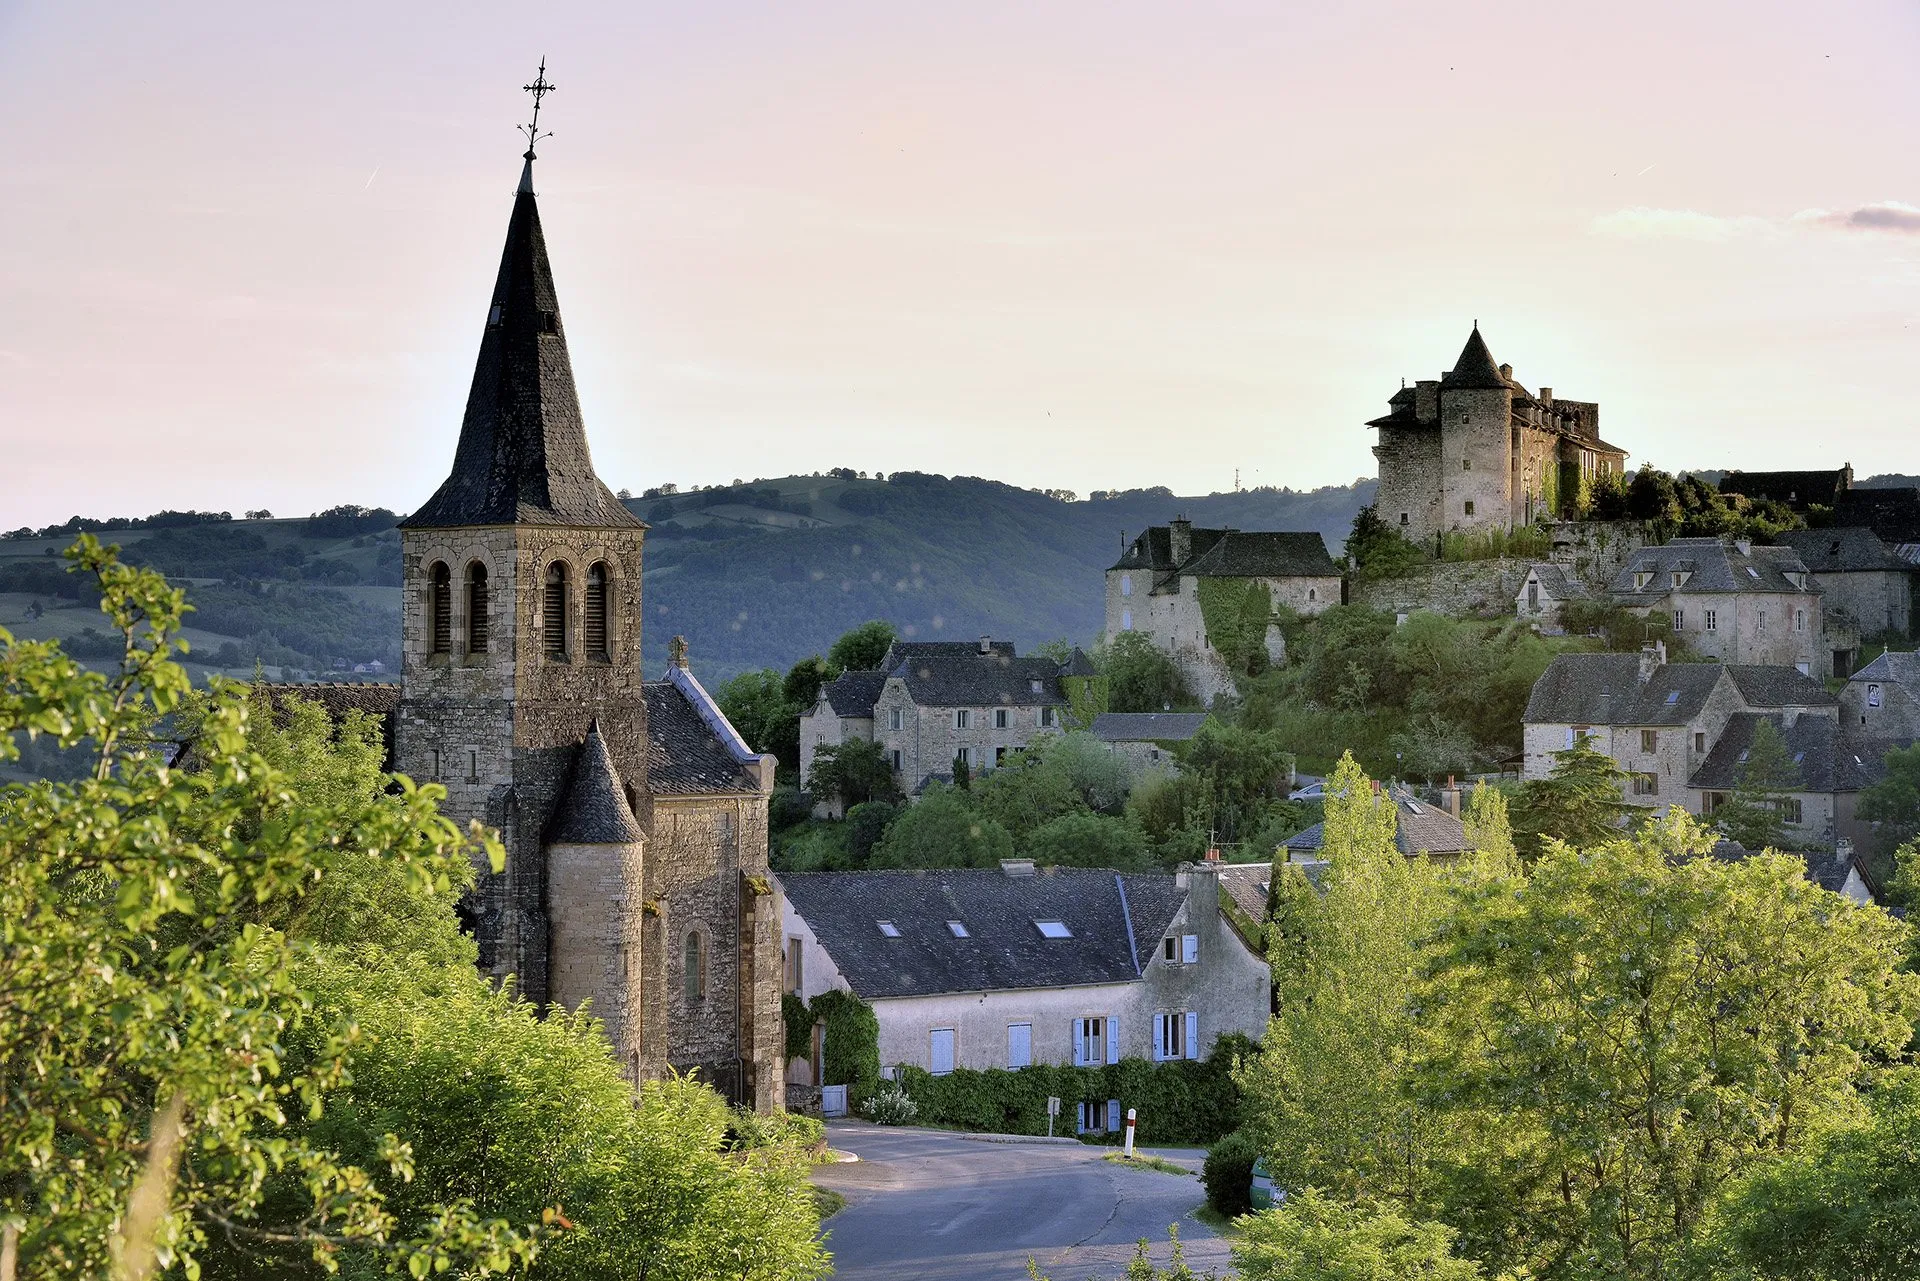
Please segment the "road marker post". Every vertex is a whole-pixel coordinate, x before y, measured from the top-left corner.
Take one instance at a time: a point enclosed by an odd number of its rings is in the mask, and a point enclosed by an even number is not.
[[[1137,1113],[1135,1109],[1130,1107],[1127,1111],[1125,1125],[1125,1158],[1133,1159]]]
[[[1047,1100],[1048,1126],[1047,1134],[1049,1138],[1053,1137],[1054,1118],[1060,1113],[1061,1099],[1057,1096],[1049,1096]]]

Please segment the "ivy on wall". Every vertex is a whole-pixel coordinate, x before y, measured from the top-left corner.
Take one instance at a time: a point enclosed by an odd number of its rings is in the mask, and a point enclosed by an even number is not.
[[[805,1000],[791,992],[782,994],[782,1011],[785,1035],[785,1047],[784,1056],[788,1061],[810,1059],[812,1047],[812,1030],[814,1019]]]
[[[1068,704],[1065,716],[1068,730],[1082,731],[1091,729],[1095,717],[1110,710],[1110,680],[1106,675],[1087,677],[1062,677],[1060,683]]]
[[[1268,659],[1265,643],[1266,631],[1273,617],[1273,605],[1267,586],[1259,580],[1231,578],[1201,578],[1198,582],[1198,597],[1208,641],[1235,674],[1257,675],[1266,670]]]
[[[823,1025],[821,1083],[825,1085],[848,1085],[849,1101],[856,1105],[871,1096],[879,1081],[878,1021],[871,1007],[850,992],[834,989],[817,994],[808,1006],[813,1022]]]
[[[1046,1100],[1052,1095],[1062,1100],[1062,1113],[1055,1121],[1054,1134],[1073,1134],[1078,1102],[1119,1099],[1120,1107],[1137,1109],[1137,1142],[1210,1144],[1238,1127],[1241,1095],[1231,1076],[1235,1063],[1254,1052],[1254,1043],[1242,1035],[1221,1036],[1207,1060],[1158,1063],[1132,1058],[1098,1068],[1040,1064],[1012,1070],[959,1069],[939,1077],[917,1067],[901,1067],[896,1075],[917,1106],[920,1122],[992,1133],[1046,1134],[1048,1126]]]

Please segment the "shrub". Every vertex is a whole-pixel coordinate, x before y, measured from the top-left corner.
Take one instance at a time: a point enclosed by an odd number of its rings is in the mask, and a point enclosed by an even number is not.
[[[876,1124],[885,1125],[903,1125],[911,1123],[918,1114],[917,1104],[897,1082],[881,1082],[868,1098],[858,1106],[858,1111]]]
[[[728,1127],[728,1151],[787,1147],[820,1155],[825,1151],[825,1125],[819,1119],[784,1110],[761,1114],[749,1108],[734,1108]]]
[[[1255,1141],[1243,1131],[1234,1131],[1208,1150],[1201,1175],[1209,1205],[1223,1215],[1234,1217],[1251,1212],[1250,1189],[1253,1166],[1262,1155]]]

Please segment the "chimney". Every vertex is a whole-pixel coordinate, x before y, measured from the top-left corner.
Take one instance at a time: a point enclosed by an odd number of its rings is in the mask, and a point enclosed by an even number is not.
[[[1461,809],[1461,788],[1457,785],[1455,776],[1449,774],[1446,786],[1442,793],[1444,805],[1448,813],[1457,819],[1460,815]]]
[[[1004,876],[1013,879],[1033,878],[1037,875],[1035,862],[1030,859],[1002,859],[999,864]]]
[[[1421,422],[1434,422],[1438,416],[1438,392],[1439,384],[1437,380],[1417,380],[1415,386],[1415,411],[1416,419]]]
[[[1751,556],[1752,545],[1751,541],[1743,538],[1735,540],[1734,545],[1735,549],[1740,556],[1747,557]]]
[[[671,638],[669,649],[669,663],[671,667],[685,670],[689,668],[688,655],[688,645],[684,636],[677,635]]]
[[[1185,563],[1191,553],[1191,522],[1183,516],[1178,516],[1171,521],[1169,526],[1171,559],[1176,567]]]
[[[1639,680],[1643,685],[1650,680],[1655,670],[1667,663],[1666,648],[1663,641],[1656,640],[1643,647],[1640,653],[1639,670]]]
[[[979,653],[983,655],[990,654],[992,647],[990,635],[982,635],[979,639]]]
[[[1501,377],[1506,380],[1511,381],[1513,374],[1513,367],[1509,364],[1500,364],[1499,371]]]
[[[1553,388],[1549,386],[1542,386],[1539,390],[1538,399],[1542,404],[1550,406],[1553,404]]]
[[[1217,863],[1221,861],[1221,856],[1220,851],[1216,845],[1210,845],[1205,852],[1205,861],[1211,863]]]

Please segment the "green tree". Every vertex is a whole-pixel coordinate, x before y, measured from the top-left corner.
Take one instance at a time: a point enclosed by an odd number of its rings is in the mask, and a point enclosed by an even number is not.
[[[1877,842],[1883,862],[1890,862],[1893,851],[1920,836],[1920,744],[1890,750],[1884,758],[1885,776],[1861,792],[1857,813],[1862,817],[1878,824]]]
[[[1414,572],[1428,559],[1424,552],[1404,538],[1397,528],[1390,526],[1380,518],[1375,505],[1367,505],[1357,513],[1343,548],[1344,555],[1358,581],[1367,581],[1404,576]]]
[[[1714,1213],[1698,1253],[1699,1272],[1717,1277],[1794,1281],[1904,1281],[1920,1270],[1920,1113],[1920,1083],[1910,1066],[1869,1095],[1866,1120],[1837,1129],[1735,1181]]]
[[[1437,713],[1430,712],[1410,718],[1404,728],[1391,735],[1389,742],[1407,776],[1431,780],[1443,774],[1465,774],[1474,764],[1475,744],[1467,728]]]
[[[1792,792],[1803,785],[1798,770],[1779,731],[1768,718],[1758,721],[1744,762],[1740,765],[1732,795],[1713,813],[1714,825],[1730,839],[1749,849],[1781,848],[1786,837],[1785,806]]]
[[[797,718],[813,708],[818,700],[820,690],[840,675],[839,668],[816,654],[794,664],[782,681],[781,692],[783,700],[795,719],[797,737]]]
[[[1086,802],[1064,765],[1049,758],[1042,750],[1016,753],[1000,768],[984,773],[972,787],[975,810],[1002,825],[1018,844],[1037,828],[1060,816],[1087,810]]]
[[[863,867],[870,862],[874,848],[879,844],[887,829],[900,812],[900,808],[892,802],[876,800],[854,805],[847,810],[846,819],[848,853],[854,866]]]
[[[1196,703],[1170,657],[1158,649],[1144,633],[1128,630],[1110,639],[1097,655],[1099,665],[1109,679],[1109,708],[1121,712],[1147,712],[1187,709]]]
[[[1501,872],[1512,872],[1518,869],[1517,857],[1506,796],[1500,791],[1483,780],[1475,783],[1462,816],[1466,836],[1472,847]]]
[[[871,801],[898,802],[900,795],[892,766],[883,747],[869,740],[850,739],[842,743],[821,745],[817,750],[807,780],[808,789],[818,798],[836,797],[849,808]]]
[[[1014,855],[1012,839],[1002,825],[978,812],[959,791],[932,784],[920,801],[897,817],[872,855],[874,868],[991,867]]]
[[[1769,854],[1727,864],[1707,856],[1715,835],[1676,809],[1635,834],[1575,848],[1553,842],[1523,882],[1487,882],[1462,893],[1435,936],[1424,998],[1438,1046],[1422,1086],[1425,1096],[1502,1127],[1508,1160],[1461,1163],[1439,1196],[1489,1265],[1528,1267],[1534,1275],[1670,1276],[1726,1181],[1860,1112],[1858,1089],[1908,1044],[1920,998],[1920,977],[1901,969],[1905,927],[1876,908],[1856,908],[1810,882],[1799,859]]]
[[[189,679],[174,659],[186,600],[155,573],[126,567],[88,535],[67,553],[72,568],[92,576],[125,651],[114,673],[86,672],[49,642],[20,642],[0,630],[0,756],[12,756],[15,731],[93,748],[94,769],[78,782],[8,786],[0,796],[0,1064],[10,1065],[0,1097],[0,1211],[23,1278],[146,1274],[153,1265],[193,1270],[214,1234],[281,1235],[318,1262],[347,1247],[405,1265],[502,1272],[533,1248],[528,1237],[453,1200],[401,1214],[376,1183],[404,1178],[417,1157],[396,1135],[382,1131],[353,1158],[292,1126],[347,1069],[351,1029],[316,1029],[315,1050],[298,1066],[288,1062],[289,1037],[310,1027],[293,938],[264,921],[291,916],[349,860],[377,857],[420,889],[450,884],[480,849],[499,869],[501,846],[464,836],[434,810],[439,789],[397,780],[391,793],[302,796],[250,742],[249,707],[236,689],[219,689],[200,717],[192,772],[168,768],[143,739],[154,718],[180,707]],[[299,1194],[273,1219],[260,1172],[287,1171]]]
[[[1524,854],[1536,857],[1555,839],[1578,849],[1602,842],[1618,834],[1619,825],[1628,808],[1621,794],[1625,776],[1612,759],[1596,750],[1587,736],[1576,734],[1573,746],[1551,754],[1555,763],[1548,777],[1524,782],[1515,808],[1514,824]]]
[[[754,751],[774,753],[783,766],[797,769],[799,754],[798,717],[802,713],[785,698],[783,677],[773,668],[743,672],[726,682],[717,689],[716,703]]]
[[[1407,1220],[1393,1204],[1374,1201],[1346,1204],[1310,1187],[1291,1194],[1281,1206],[1239,1220],[1240,1236],[1232,1245],[1233,1260],[1243,1281],[1474,1281],[1483,1275],[1477,1262],[1454,1255],[1455,1232],[1442,1223]]]
[[[866,671],[877,670],[897,635],[893,624],[874,619],[850,630],[836,640],[829,650],[828,661],[834,667],[842,671]]]
[[[1136,871],[1147,870],[1152,864],[1144,836],[1136,826],[1124,819],[1084,812],[1063,814],[1044,823],[1028,834],[1021,846],[1022,853],[1041,866],[1073,866]]]
[[[1323,855],[1329,864],[1317,895],[1290,864],[1274,868],[1287,881],[1267,936],[1277,1008],[1258,1053],[1235,1073],[1245,1095],[1245,1117],[1281,1187],[1324,1187],[1343,1197],[1380,1196],[1417,1199],[1424,1194],[1437,1135],[1434,1113],[1415,1098],[1411,1086],[1423,1037],[1415,1013],[1419,942],[1434,928],[1440,905],[1437,875],[1427,860],[1409,860],[1396,849],[1394,807],[1347,755],[1328,780]]]

